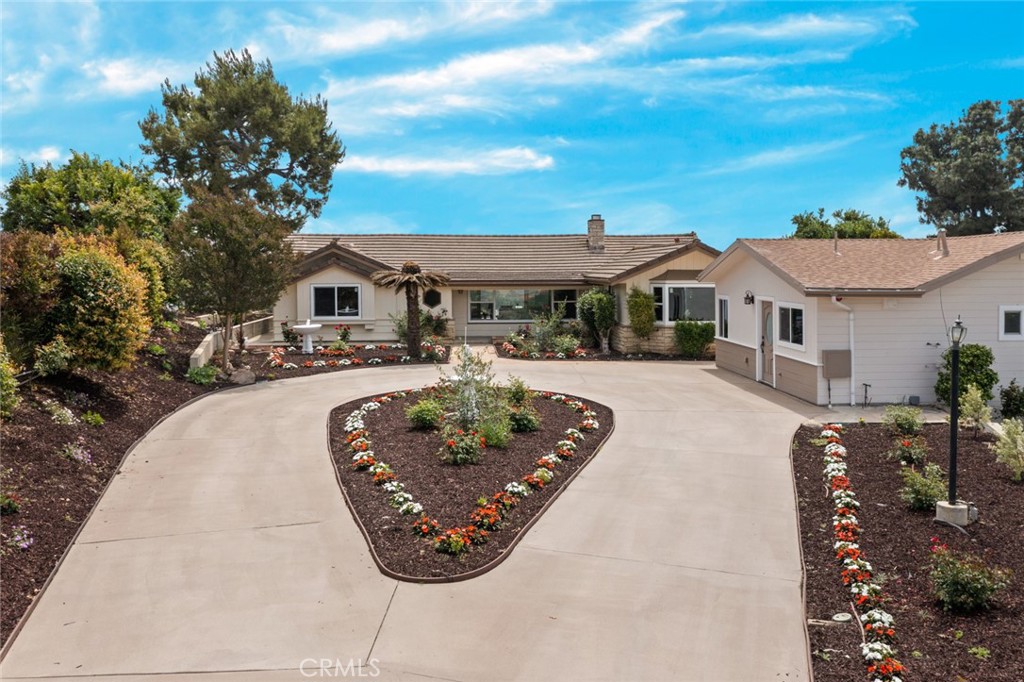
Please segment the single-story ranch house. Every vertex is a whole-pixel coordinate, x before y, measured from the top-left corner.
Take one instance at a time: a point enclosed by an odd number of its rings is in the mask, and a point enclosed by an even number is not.
[[[959,314],[968,330],[965,343],[980,343],[992,348],[1001,385],[1024,378],[1024,232],[946,238],[942,231],[937,238],[894,240],[739,239],[698,276],[698,280],[715,284],[717,301],[716,364],[818,405],[863,403],[865,394],[872,403],[935,402],[934,386],[943,351],[948,347],[948,330]]]
[[[274,308],[274,328],[308,320],[324,324],[324,339],[332,339],[331,326],[349,324],[354,342],[396,340],[391,316],[405,312],[404,295],[372,285],[369,275],[378,270],[399,269],[406,260],[416,261],[423,269],[443,272],[451,278],[450,287],[420,293],[424,307],[435,314],[446,311],[450,332],[458,338],[485,339],[505,335],[565,302],[567,318],[575,318],[577,297],[594,286],[607,287],[617,297],[620,322],[612,336],[613,347],[629,352],[637,346],[627,325],[626,292],[635,285],[656,295],[659,329],[644,349],[661,353],[672,348],[672,324],[683,317],[712,321],[715,315],[714,284],[698,282],[696,277],[720,252],[700,242],[695,234],[623,236],[605,234],[605,221],[597,214],[588,219],[587,234],[494,236],[489,235],[299,234],[290,237],[292,247],[302,258],[295,277]]]

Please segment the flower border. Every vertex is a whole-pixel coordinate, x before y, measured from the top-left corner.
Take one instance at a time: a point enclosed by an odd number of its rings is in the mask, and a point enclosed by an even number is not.
[[[836,558],[843,566],[841,573],[843,584],[847,586],[859,611],[858,615],[865,641],[860,647],[871,682],[903,682],[899,674],[905,671],[903,664],[896,658],[894,617],[880,607],[884,600],[880,586],[873,581],[872,565],[865,559],[858,542],[862,530],[856,515],[859,505],[849,479],[846,458],[848,453],[842,442],[843,424],[824,424],[820,437],[825,439],[823,476],[830,491],[835,512],[833,518],[834,549]]]

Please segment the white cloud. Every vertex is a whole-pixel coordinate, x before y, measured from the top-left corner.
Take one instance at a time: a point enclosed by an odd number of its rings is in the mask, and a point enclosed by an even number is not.
[[[554,167],[554,158],[520,146],[511,148],[472,152],[454,153],[444,156],[393,156],[389,157],[348,155],[338,169],[342,171],[383,174],[405,176],[417,174],[438,175],[498,175],[526,171],[547,170]]]
[[[912,28],[917,24],[907,13],[898,11],[855,15],[837,14],[825,16],[815,14],[789,15],[774,21],[759,23],[731,23],[712,26],[695,34],[693,38],[718,37],[727,37],[750,41],[783,41],[825,38],[864,38],[897,29]]]
[[[698,175],[717,175],[742,172],[769,167],[783,166],[819,157],[849,146],[863,139],[864,135],[858,135],[827,142],[787,146],[777,149],[764,151],[724,163],[712,169],[703,172]]]
[[[58,147],[51,145],[45,145],[33,150],[14,150],[6,148],[0,148],[0,166],[6,166],[15,164],[20,160],[33,164],[43,164],[66,160],[70,155],[61,151]]]
[[[404,234],[416,232],[418,228],[418,224],[402,221],[390,215],[375,213],[361,213],[342,217],[336,220],[319,220],[307,224],[301,231],[305,234]]]
[[[163,59],[153,59],[135,57],[129,58],[89,61],[82,65],[82,70],[92,81],[89,91],[119,96],[131,96],[141,93],[158,91],[164,80],[168,78],[174,83],[189,79],[195,72],[194,68]]]

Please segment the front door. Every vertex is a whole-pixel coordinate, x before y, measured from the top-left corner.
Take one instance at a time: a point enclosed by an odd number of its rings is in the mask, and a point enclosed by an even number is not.
[[[774,336],[773,313],[773,301],[761,301],[761,340],[760,344],[761,360],[761,372],[760,381],[774,385],[774,353],[773,342]]]

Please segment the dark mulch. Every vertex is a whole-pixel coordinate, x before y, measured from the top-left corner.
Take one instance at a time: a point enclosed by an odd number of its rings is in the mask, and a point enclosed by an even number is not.
[[[553,353],[541,353],[539,358],[522,357],[518,355],[513,355],[503,348],[501,343],[493,344],[496,353],[499,357],[508,359],[534,361],[694,361],[694,358],[686,358],[677,354],[637,353],[622,353],[618,351],[612,350],[607,353],[602,353],[597,349],[587,349],[587,354],[582,357],[559,358]],[[696,360],[702,361],[714,361],[716,355],[712,352]]]
[[[450,359],[450,348],[445,348],[444,360],[434,360],[423,358],[403,363],[402,358],[407,355],[408,349],[404,347],[398,348],[389,345],[382,347],[373,344],[373,349],[367,349],[364,344],[355,344],[350,347],[352,351],[351,355],[345,356],[316,351],[311,355],[302,355],[301,350],[289,351],[279,354],[282,363],[297,365],[287,369],[269,364],[273,347],[263,346],[254,346],[249,348],[244,356],[236,356],[233,361],[235,365],[246,364],[256,375],[258,380],[272,380],[373,367],[407,366],[411,364],[446,364]],[[305,366],[315,362],[334,363],[327,366]],[[369,363],[374,359],[378,359],[382,362],[378,365]],[[351,364],[345,364],[341,360],[348,360]]]
[[[858,516],[862,530],[860,544],[888,601],[884,608],[894,615],[899,660],[906,666],[905,681],[955,680],[1020,682],[1024,677],[1024,485],[1013,483],[1008,469],[996,463],[986,435],[976,440],[967,432],[960,433],[958,453],[958,496],[978,505],[981,521],[968,527],[967,537],[952,527],[934,523],[934,512],[911,512],[898,497],[902,482],[899,463],[883,456],[894,440],[881,425],[848,425],[843,435],[851,485],[861,505]],[[796,433],[793,463],[799,501],[801,539],[806,567],[807,618],[829,620],[835,612],[850,611],[849,591],[841,584],[840,565],[833,555],[832,505],[823,482],[823,448],[809,443],[820,435],[820,428],[803,427]],[[928,576],[930,547],[933,535],[953,549],[975,553],[991,565],[1011,568],[1015,575],[1009,588],[999,593],[996,609],[970,616],[945,614],[933,599]],[[862,639],[856,626],[809,626],[815,678],[818,682],[846,682],[867,677],[859,648]],[[927,425],[924,430],[931,460],[948,468],[948,425]],[[988,649],[991,655],[986,661],[968,651],[979,646]]]
[[[507,448],[487,448],[481,464],[457,466],[442,464],[437,453],[442,445],[438,433],[413,430],[403,411],[421,397],[414,395],[385,404],[365,419],[372,449],[379,460],[388,463],[409,492],[431,518],[438,520],[442,528],[461,527],[470,524],[470,515],[477,507],[476,499],[502,491],[507,484],[535,471],[535,460],[549,453],[567,429],[577,427],[583,416],[560,403],[538,396],[533,401],[542,418],[540,431],[516,434]],[[363,399],[337,407],[331,412],[330,431],[331,447],[341,482],[382,563],[394,572],[417,577],[452,577],[477,569],[499,557],[567,479],[592,457],[614,424],[611,409],[595,403],[586,403],[596,413],[601,428],[586,435],[575,456],[558,464],[554,481],[523,499],[485,545],[476,545],[459,557],[436,552],[429,540],[416,536],[411,529],[418,516],[403,516],[387,504],[387,493],[373,484],[369,472],[351,469],[352,452],[345,442],[344,423],[348,415],[369,399]]]
[[[0,639],[6,640],[15,625],[32,602],[118,466],[126,450],[158,420],[188,400],[213,389],[184,381],[190,355],[206,333],[194,327],[184,326],[180,332],[155,331],[149,342],[161,344],[168,353],[160,358],[144,351],[133,370],[115,373],[80,371],[68,377],[39,379],[21,387],[23,401],[1,428],[3,457],[0,478],[3,492],[20,498],[20,512],[0,517],[5,537],[16,526],[24,526],[35,540],[27,550],[5,547],[0,572]],[[78,418],[86,411],[97,412],[106,422],[101,426],[55,424],[41,401],[50,399],[69,407]],[[93,464],[80,464],[60,456],[59,450],[68,443],[79,443],[90,452]],[[167,380],[159,379],[166,372]]]

